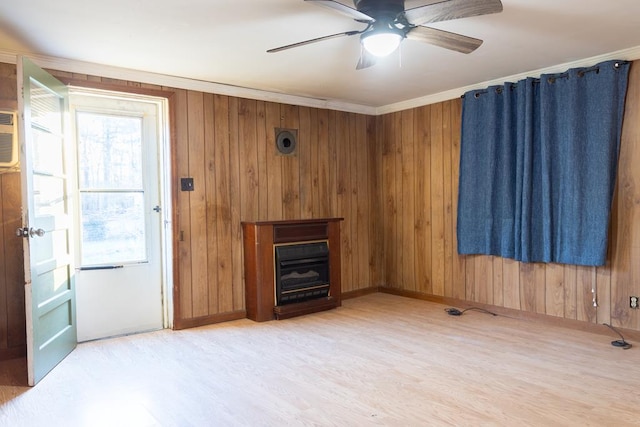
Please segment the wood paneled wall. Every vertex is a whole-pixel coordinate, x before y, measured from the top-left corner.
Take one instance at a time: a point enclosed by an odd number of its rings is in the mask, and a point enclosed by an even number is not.
[[[126,91],[154,91],[170,97],[174,170],[175,248],[174,314],[176,327],[181,328],[244,316],[243,254],[240,221],[325,217],[345,217],[341,224],[342,274],[343,291],[356,293],[383,286],[420,295],[451,298],[591,323],[608,323],[640,331],[640,311],[628,309],[628,295],[640,295],[640,127],[640,66],[636,62],[631,70],[618,182],[613,212],[609,265],[599,268],[521,263],[496,257],[478,256],[457,256],[455,232],[461,105],[458,99],[376,117],[232,97],[76,74],[54,72],[60,79]],[[280,156],[275,149],[275,128],[298,129],[298,148],[295,156]],[[194,177],[194,192],[181,192],[178,185],[181,177]],[[0,96],[7,93],[15,99],[15,83],[0,82]],[[0,73],[14,72],[16,67],[1,65]],[[593,306],[592,288],[596,290],[598,308]]]
[[[592,323],[605,323],[640,331],[640,310],[629,309],[629,296],[640,294],[640,61],[632,65],[626,105],[616,193],[613,208],[608,261],[607,265],[600,268],[550,264],[528,264],[491,256],[458,256],[456,248],[456,222],[461,110],[461,99],[454,100],[378,117],[378,143],[381,148],[381,175],[384,204],[379,222],[384,233],[384,248],[385,280],[386,286],[408,292],[463,300]],[[594,308],[594,292],[597,304]]]
[[[0,174],[0,262],[0,359],[16,357],[23,354],[26,349],[24,290],[23,240],[15,236],[15,230],[21,226],[21,213],[20,174],[15,172]]]
[[[15,237],[15,229],[21,226],[21,195],[20,174],[16,172],[0,174],[0,360],[20,356],[26,352],[24,288],[23,245],[22,239]],[[15,66],[0,63],[0,109],[13,110],[17,109],[16,90],[16,75]]]
[[[178,215],[179,298],[176,305],[177,317],[186,321],[176,322],[178,327],[244,315],[244,295],[241,221],[345,217],[341,225],[342,281],[344,293],[382,284],[382,274],[379,264],[380,233],[375,229],[378,187],[376,143],[368,143],[375,140],[375,117],[188,91],[178,91],[175,99],[176,123],[176,176],[194,178],[194,192],[176,192]],[[276,151],[276,128],[297,129],[297,147],[295,155],[283,156]]]
[[[377,175],[378,156],[375,142],[376,118],[372,116],[245,99],[52,70],[52,74],[66,82],[92,87],[167,96],[170,100],[172,139],[174,209],[175,213],[174,246],[176,261],[174,271],[174,321],[176,329],[244,316],[244,295],[241,221],[305,218],[345,217],[341,225],[342,275],[343,293],[384,284],[380,262],[381,234],[375,226],[381,191]],[[275,128],[296,128],[298,136],[296,155],[284,156],[277,153],[275,142]],[[180,180],[183,176],[194,178],[194,191],[180,192]],[[15,65],[5,65],[13,71],[14,81],[0,88],[15,97]]]
[[[375,141],[376,117],[359,114],[296,106],[227,96],[54,71],[54,75],[67,82],[126,91],[160,91],[170,97],[172,129],[173,183],[175,219],[174,328],[183,328],[245,316],[241,221],[275,220],[303,218],[345,217],[341,224],[342,280],[343,293],[384,284],[380,264],[381,235],[376,228],[379,187],[376,162],[378,158]],[[276,150],[276,128],[297,129],[297,149],[293,156],[282,156]],[[194,178],[194,191],[180,191],[180,178]]]

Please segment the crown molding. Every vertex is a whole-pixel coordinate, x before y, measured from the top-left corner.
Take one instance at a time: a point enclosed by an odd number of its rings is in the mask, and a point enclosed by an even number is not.
[[[74,60],[53,57],[44,55],[4,50],[0,49],[0,62],[15,64],[19,55],[27,56],[40,67],[59,71],[76,73],[163,86],[250,99],[309,107],[334,110],[371,115],[375,115],[376,111],[375,107],[330,100],[320,99],[279,93],[211,82],[136,70]]]
[[[376,108],[376,115],[381,115],[419,107],[449,100],[459,97],[470,90],[481,89],[489,86],[501,84],[508,81],[517,81],[529,77],[538,77],[543,74],[563,72],[568,69],[593,65],[600,62],[617,59],[630,61],[640,59],[640,46],[608,53],[601,55],[560,64],[549,67],[499,78],[479,83],[434,94]]]
[[[543,74],[561,72],[571,68],[586,66],[613,59],[628,60],[640,60],[640,46],[630,48],[601,55],[499,78],[426,96],[378,107],[374,107],[338,101],[291,95],[180,77],[123,68],[55,57],[0,49],[0,62],[16,64],[18,55],[26,55],[40,67],[63,71],[164,86],[271,102],[371,115],[381,115],[419,107],[449,100],[459,97],[470,90],[478,89],[510,81],[516,81],[529,77],[537,77]]]

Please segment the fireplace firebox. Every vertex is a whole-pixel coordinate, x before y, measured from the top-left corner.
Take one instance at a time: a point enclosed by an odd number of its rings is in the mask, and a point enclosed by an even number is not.
[[[247,317],[259,322],[277,319],[283,319],[335,308],[341,305],[340,223],[344,218],[325,218],[317,219],[242,222],[245,272],[245,301]]]
[[[316,298],[328,297],[330,285],[329,278],[329,247],[327,241],[298,244],[279,245],[275,247],[275,258],[276,274],[275,278],[276,288],[276,305],[282,305],[310,300]]]

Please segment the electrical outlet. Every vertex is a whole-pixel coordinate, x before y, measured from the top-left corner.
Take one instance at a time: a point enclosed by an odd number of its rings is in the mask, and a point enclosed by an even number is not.
[[[630,308],[635,309],[639,308],[639,297],[635,296],[630,296]]]

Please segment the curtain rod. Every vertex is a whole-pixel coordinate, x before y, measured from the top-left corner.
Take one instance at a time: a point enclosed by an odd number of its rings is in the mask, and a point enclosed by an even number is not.
[[[548,77],[547,79],[548,83],[553,84],[557,79],[562,78],[569,78],[569,70],[561,73],[557,73]],[[599,74],[600,69],[600,65],[596,65],[591,67],[578,71],[578,77],[582,77],[586,74],[594,71]],[[615,61],[613,64],[613,68],[617,70],[622,65],[629,63],[629,61],[624,60],[622,61]],[[481,95],[489,92],[488,89],[475,90],[474,96],[477,100]],[[502,85],[495,88],[496,93],[500,94],[504,91]],[[532,78],[532,84],[539,84],[541,80],[538,78]],[[510,90],[516,89],[517,83],[510,83]],[[465,93],[460,97],[465,99]]]

